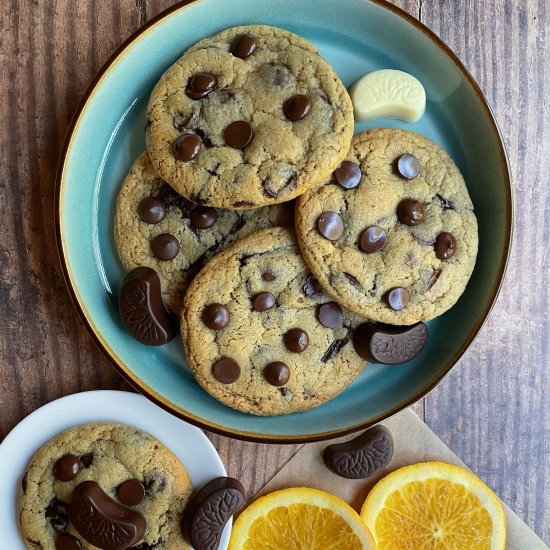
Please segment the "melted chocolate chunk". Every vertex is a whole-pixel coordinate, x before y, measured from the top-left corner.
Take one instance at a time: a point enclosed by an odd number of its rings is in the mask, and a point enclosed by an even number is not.
[[[227,103],[235,97],[235,90],[232,88],[226,87],[218,91],[218,94],[220,102],[220,103],[224,104]]]
[[[353,286],[358,289],[361,289],[362,291],[362,287],[358,280],[353,276],[350,274],[346,272],[343,272],[343,274],[352,286]]]
[[[84,468],[88,468],[92,465],[94,456],[93,453],[90,453],[83,455],[80,457],[80,461],[82,465]]]
[[[28,481],[28,472],[26,472],[23,477],[21,481],[22,492],[26,494]]]
[[[255,203],[254,202],[246,201],[238,201],[234,203],[233,202],[233,206],[239,208],[246,207],[250,207],[255,206]]]
[[[147,267],[139,267],[130,272],[125,278],[119,296],[119,311],[123,322],[130,334],[143,344],[157,346],[165,344],[174,338],[176,333],[172,319],[164,304],[161,292],[160,279],[156,271]]]
[[[439,200],[441,205],[441,207],[444,211],[447,210],[454,210],[454,206],[452,202],[449,200],[438,194],[436,194],[436,196]]]
[[[358,355],[369,362],[390,365],[402,364],[416,357],[422,350],[427,342],[428,330],[424,323],[420,322],[410,326],[395,326],[378,323],[374,324],[364,323],[356,329],[353,340],[354,347]]]
[[[50,502],[45,512],[45,517],[51,524],[54,530],[60,532],[64,532],[66,529],[68,524],[69,504],[54,498]]]
[[[190,201],[180,195],[167,184],[164,184],[157,195],[158,199],[162,200],[168,209],[176,207],[180,210],[182,217],[189,218],[192,211],[197,208],[197,204]]]
[[[147,526],[145,518],[138,512],[124,507],[108,496],[95,481],[86,481],[78,486],[74,491],[69,513],[70,519],[76,530],[87,542],[105,550],[123,550],[140,541],[146,532]]]
[[[62,534],[56,537],[55,544],[55,550],[82,550],[82,546],[79,540],[72,536],[67,534]]]
[[[334,358],[351,339],[351,330],[347,329],[349,330],[344,338],[338,339],[332,342],[325,352],[321,358],[321,362],[325,363]]]
[[[202,142],[206,148],[210,148],[214,146],[210,138],[207,133],[203,130],[197,127],[194,131],[196,135],[200,137]]]
[[[211,481],[201,488],[192,498],[186,507],[183,515],[181,527],[184,538],[197,550],[216,550],[219,545],[224,526],[234,513],[243,505],[245,497],[244,487],[238,480],[227,477],[220,477]]]
[[[441,269],[434,269],[427,282],[426,285],[425,292],[429,291],[434,285],[437,281],[442,271]]]
[[[312,298],[318,297],[322,294],[322,290],[316,278],[312,274],[308,274],[303,280],[301,286],[302,291],[307,297]]]
[[[263,189],[265,194],[271,198],[275,198],[280,196],[282,192],[291,193],[296,187],[298,180],[298,172],[293,172],[287,179],[285,183],[282,187],[277,190],[273,189],[270,185],[271,179],[268,177],[263,179],[262,184]]]
[[[327,446],[323,454],[323,458],[327,467],[339,476],[350,479],[361,479],[370,477],[389,464],[393,454],[393,441],[390,431],[380,425],[368,430],[354,439],[341,443]]]

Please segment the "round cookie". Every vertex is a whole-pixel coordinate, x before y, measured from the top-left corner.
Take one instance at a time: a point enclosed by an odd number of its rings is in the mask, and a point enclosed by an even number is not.
[[[20,490],[19,507],[21,531],[27,548],[34,550],[38,548],[55,549],[58,536],[74,536],[80,543],[82,550],[93,550],[97,548],[81,537],[68,517],[68,511],[76,488],[85,481],[94,481],[113,499],[119,503],[126,501],[126,507],[143,515],[147,523],[146,534],[134,548],[162,550],[179,550],[189,547],[184,541],[179,527],[184,508],[192,490],[191,483],[184,467],[175,455],[161,443],[150,435],[133,427],[111,423],[96,423],[69,429],[48,442],[34,455],[27,467]],[[140,494],[139,483],[145,491]],[[64,456],[63,462],[57,462]]]
[[[181,321],[182,337],[188,361],[200,385],[215,398],[235,409],[258,415],[276,415],[311,409],[330,399],[345,389],[361,371],[365,363],[355,352],[351,341],[352,331],[362,320],[356,315],[342,309],[323,294],[300,255],[293,229],[273,227],[251,235],[213,258],[192,282],[185,297]]]
[[[253,25],[231,28],[197,43],[166,71],[153,90],[147,110],[146,143],[152,162],[161,177],[182,195],[197,203],[226,208],[251,208],[288,201],[318,184],[333,171],[348,151],[354,128],[353,108],[347,91],[331,67],[308,41],[283,29]]]
[[[296,229],[301,250],[307,263],[327,294],[354,311],[373,320],[395,325],[407,325],[434,318],[454,305],[463,292],[474,268],[478,246],[477,222],[463,177],[449,156],[437,144],[422,136],[408,131],[389,129],[374,129],[355,135],[346,160],[322,186],[300,197],[296,212]]]
[[[180,196],[158,176],[150,162],[147,153],[143,153],[134,163],[119,192],[114,223],[115,243],[122,262],[127,271],[143,266],[155,269],[160,275],[164,300],[169,308],[177,312],[181,307],[184,292],[193,277],[209,258],[233,242],[260,229],[281,225],[293,225],[293,202],[247,211],[219,210],[196,205]],[[155,254],[170,257],[172,243],[169,236],[175,237],[176,256],[170,260],[161,259]]]

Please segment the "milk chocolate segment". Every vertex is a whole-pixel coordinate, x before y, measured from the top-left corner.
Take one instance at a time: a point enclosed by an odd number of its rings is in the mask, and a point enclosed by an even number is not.
[[[428,329],[424,323],[420,322],[410,326],[394,326],[381,323],[363,323],[356,329],[353,339],[355,350],[362,358],[370,362],[391,365],[401,364],[413,359],[423,350],[428,338]]]
[[[393,454],[393,440],[390,432],[385,427],[378,425],[366,431],[355,439],[326,447],[323,456],[326,466],[339,476],[350,479],[363,479],[373,475],[390,462]]]
[[[147,267],[139,267],[130,272],[124,280],[119,297],[119,311],[123,322],[127,329],[134,338],[145,345],[158,346],[163,345],[172,340],[176,334],[171,317],[164,304],[162,297],[160,279],[156,271]]]
[[[244,503],[245,493],[243,485],[237,479],[226,477],[220,477],[211,481],[201,488],[191,499],[184,512],[181,525],[183,537],[197,550],[217,550],[224,527],[228,520]]]
[[[69,513],[69,518],[80,535],[89,543],[104,550],[124,550],[140,541],[144,536],[147,526],[145,518],[138,512],[124,507],[108,496],[95,481],[86,481],[78,486],[74,491]]]

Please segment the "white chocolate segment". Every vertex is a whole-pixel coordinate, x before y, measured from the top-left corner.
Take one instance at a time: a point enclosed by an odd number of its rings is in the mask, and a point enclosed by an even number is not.
[[[425,112],[426,96],[423,85],[413,76],[405,72],[391,69],[384,69],[369,73],[355,82],[350,91],[356,120],[361,121],[384,117],[400,119],[407,122],[414,122],[420,119]]]

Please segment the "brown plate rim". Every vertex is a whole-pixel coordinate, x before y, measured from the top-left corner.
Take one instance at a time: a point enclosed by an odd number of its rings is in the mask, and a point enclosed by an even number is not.
[[[454,52],[431,30],[421,22],[402,9],[385,0],[364,0],[390,11],[413,25],[430,39],[436,46],[442,50],[461,73],[476,95],[489,120],[498,146],[502,169],[507,184],[506,209],[506,239],[500,262],[497,278],[489,295],[483,312],[461,346],[436,377],[428,384],[412,396],[385,412],[367,421],[341,429],[299,436],[287,435],[269,436],[259,433],[229,429],[196,417],[189,412],[178,409],[132,374],[105,342],[98,331],[80,299],[71,279],[68,263],[65,257],[61,227],[61,197],[63,174],[65,164],[74,132],[90,98],[104,75],[131,44],[141,37],[147,30],[175,12],[201,0],[182,0],[150,20],[137,30],[114,52],[97,73],[84,94],[71,120],[60,155],[56,176],[55,189],[55,212],[56,244],[64,279],[74,305],[94,342],[116,370],[131,386],[168,412],[205,430],[236,439],[260,443],[290,444],[313,442],[335,438],[366,429],[396,414],[405,408],[411,406],[430,392],[444,379],[474,341],[486,322],[494,306],[501,289],[511,250],[514,219],[514,190],[508,158],[501,134],[492,111],[479,85]]]

